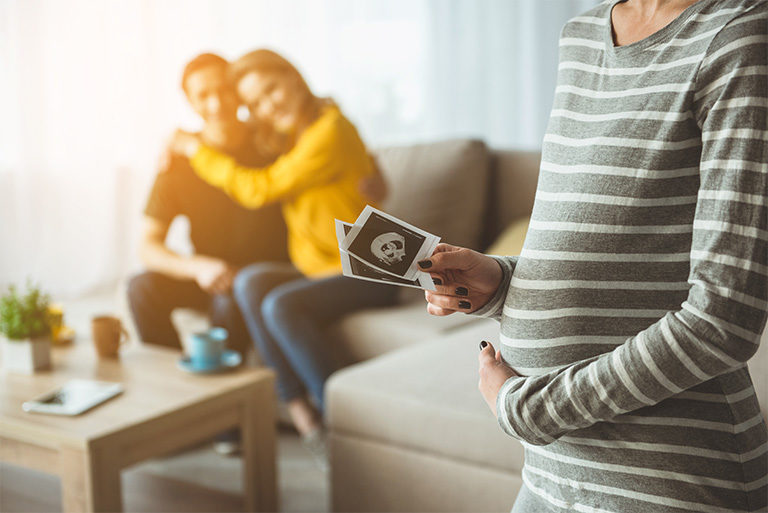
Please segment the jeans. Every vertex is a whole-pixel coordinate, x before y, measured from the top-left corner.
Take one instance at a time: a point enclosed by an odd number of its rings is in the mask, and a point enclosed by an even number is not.
[[[171,321],[171,313],[175,308],[184,307],[208,312],[212,325],[226,328],[229,332],[228,347],[244,354],[251,346],[249,336],[238,307],[232,295],[211,295],[203,291],[193,280],[181,280],[156,272],[145,272],[130,279],[127,292],[130,308],[141,340],[147,343],[182,349],[178,334]]]
[[[308,392],[322,414],[324,407],[323,388],[326,380],[338,367],[325,332],[328,326],[345,315],[358,310],[396,304],[398,290],[396,286],[359,280],[338,275],[316,280],[309,279],[289,264],[275,263],[258,263],[243,269],[235,279],[234,292],[252,339],[263,359],[277,373],[277,392],[280,400],[287,401],[303,396]]]

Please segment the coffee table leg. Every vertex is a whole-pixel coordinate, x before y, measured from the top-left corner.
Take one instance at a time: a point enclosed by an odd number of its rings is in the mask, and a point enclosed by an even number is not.
[[[120,469],[109,465],[110,459],[86,450],[63,448],[60,452],[60,473],[62,484],[62,493],[63,509],[64,513],[117,512],[122,511],[122,499],[120,475]]]
[[[262,384],[254,388],[244,404],[244,412],[241,426],[244,472],[244,491],[245,511],[254,512],[278,512],[278,504],[276,478],[276,407],[275,398],[272,382],[268,381],[269,387]]]

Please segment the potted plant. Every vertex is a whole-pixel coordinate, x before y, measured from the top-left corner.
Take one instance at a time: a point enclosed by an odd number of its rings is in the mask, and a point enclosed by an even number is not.
[[[26,294],[22,294],[12,285],[8,288],[8,293],[0,297],[0,344],[2,348],[2,367],[9,370],[27,373],[32,373],[38,370],[49,368],[51,359],[50,320],[48,311],[49,297],[32,284],[28,282]]]

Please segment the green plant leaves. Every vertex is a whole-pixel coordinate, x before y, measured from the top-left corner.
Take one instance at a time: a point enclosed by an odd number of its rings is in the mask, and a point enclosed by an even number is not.
[[[22,294],[14,285],[9,286],[8,293],[0,297],[0,333],[12,340],[21,340],[50,334],[50,319],[48,308],[50,300],[48,295],[43,293],[40,288],[28,281],[26,294]]]

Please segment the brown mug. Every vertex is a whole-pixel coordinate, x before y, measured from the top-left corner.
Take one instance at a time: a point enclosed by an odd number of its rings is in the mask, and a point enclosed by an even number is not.
[[[107,315],[94,317],[92,320],[92,336],[98,357],[111,358],[116,358],[121,344],[127,340],[128,335],[119,318]]]

